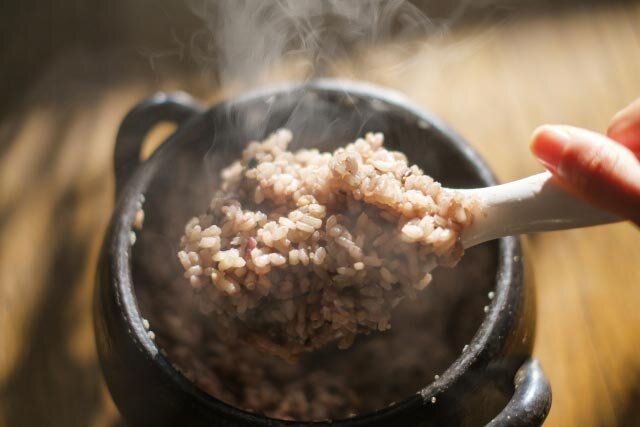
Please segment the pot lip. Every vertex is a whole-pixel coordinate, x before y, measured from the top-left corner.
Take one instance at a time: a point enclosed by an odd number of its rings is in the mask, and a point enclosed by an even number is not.
[[[513,236],[500,239],[498,247],[498,265],[493,297],[488,302],[488,310],[470,342],[437,379],[431,381],[421,390],[388,407],[354,417],[328,421],[287,421],[251,413],[235,407],[211,396],[183,375],[172,363],[149,336],[143,324],[143,318],[138,306],[133,286],[129,261],[131,254],[130,236],[137,207],[136,202],[145,191],[155,171],[152,166],[157,157],[165,150],[157,149],[146,161],[142,162],[122,191],[113,212],[112,224],[106,237],[110,250],[108,267],[112,269],[112,280],[108,285],[113,287],[119,304],[120,315],[124,316],[130,338],[146,358],[154,363],[174,380],[180,389],[204,404],[243,419],[264,424],[275,421],[284,425],[298,425],[302,423],[310,425],[354,425],[374,419],[378,420],[413,407],[431,404],[433,398],[457,382],[473,364],[487,352],[489,342],[507,338],[499,331],[509,323],[510,311],[505,309],[521,290],[514,285],[521,267],[518,258],[521,252],[520,240]],[[400,92],[369,83],[340,79],[319,79],[305,83],[285,83],[256,89],[226,101],[219,102],[191,120],[198,120],[224,105],[234,105],[297,90],[306,90],[338,93],[376,99],[408,113],[440,132],[472,165],[488,185],[494,185],[498,182],[487,164],[473,148],[460,136],[438,118],[424,111]],[[166,145],[180,138],[180,129],[161,145]],[[189,128],[189,122],[184,127]]]

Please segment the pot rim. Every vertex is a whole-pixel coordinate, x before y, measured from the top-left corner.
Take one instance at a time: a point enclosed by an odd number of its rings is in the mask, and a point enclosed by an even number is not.
[[[109,286],[115,286],[115,294],[127,324],[129,336],[146,358],[155,363],[171,377],[181,389],[187,391],[192,397],[208,406],[254,422],[277,422],[283,425],[293,425],[303,423],[310,425],[327,425],[360,424],[375,418],[386,417],[418,405],[431,404],[431,399],[457,382],[470,367],[488,351],[488,344],[492,341],[507,339],[501,332],[510,323],[505,309],[520,290],[510,286],[517,275],[518,258],[521,244],[517,237],[512,236],[499,239],[497,272],[493,298],[488,301],[489,308],[470,342],[456,359],[437,378],[415,393],[388,407],[349,418],[321,421],[289,421],[251,413],[222,401],[207,393],[182,374],[149,336],[143,324],[143,317],[137,304],[129,261],[131,254],[130,238],[139,197],[144,194],[155,172],[154,163],[168,145],[181,137],[181,127],[176,132],[161,144],[148,159],[141,163],[120,194],[113,212],[112,226],[107,237],[110,247],[115,248],[117,254],[110,259],[114,280]],[[424,111],[400,92],[368,83],[341,79],[319,79],[306,83],[285,83],[256,89],[226,101],[217,103],[188,121],[182,128],[188,128],[190,123],[224,105],[236,105],[298,90],[306,90],[337,93],[380,100],[395,109],[402,110],[433,127],[447,139],[464,157],[488,185],[494,185],[498,182],[487,164],[474,149],[455,132],[438,118]]]

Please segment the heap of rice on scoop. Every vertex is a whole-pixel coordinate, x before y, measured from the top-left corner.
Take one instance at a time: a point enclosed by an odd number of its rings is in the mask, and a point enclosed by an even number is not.
[[[286,150],[293,134],[282,128],[261,142],[251,142],[243,152],[242,158],[221,171],[222,184],[212,199],[208,212],[189,221],[180,242],[178,257],[192,286],[206,304],[200,304],[228,336],[253,342],[262,349],[287,359],[337,340],[340,348],[348,348],[357,334],[390,329],[391,310],[404,298],[426,287],[432,279],[430,273],[437,265],[454,266],[463,254],[458,238],[463,228],[471,223],[478,202],[457,192],[444,189],[415,165],[409,166],[404,154],[383,148],[383,134],[371,134],[331,153],[322,153],[315,149],[303,149],[294,153]]]

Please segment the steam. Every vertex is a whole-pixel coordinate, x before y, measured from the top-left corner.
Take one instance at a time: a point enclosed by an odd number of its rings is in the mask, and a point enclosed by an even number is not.
[[[371,0],[367,1],[321,0],[187,0],[190,10],[203,21],[203,27],[194,33],[190,41],[190,49],[192,56],[202,69],[222,86],[240,82],[244,85],[251,85],[275,67],[287,63],[297,62],[305,65],[303,79],[326,75],[332,64],[353,52],[354,48],[373,45],[391,36],[398,38],[427,34],[439,27],[413,4],[405,0]]]
[[[202,21],[202,27],[194,32],[185,44],[176,38],[179,57],[187,56],[195,61],[205,75],[211,78],[218,86],[245,89],[258,83],[274,69],[304,63],[302,81],[329,75],[333,66],[343,59],[392,40],[400,46],[409,39],[446,31],[447,26],[461,18],[469,3],[462,0],[444,20],[431,19],[409,0],[185,0],[190,9]],[[189,209],[188,217],[199,214],[191,210],[196,203],[209,198],[203,196],[219,183],[219,171],[228,165],[240,146],[249,140],[236,141],[237,134],[253,135],[258,141],[276,129],[270,126],[282,122],[280,117],[270,120],[274,116],[287,112],[286,127],[292,130],[300,146],[329,142],[350,141],[361,135],[370,117],[375,114],[377,131],[392,129],[392,123],[386,123],[386,117],[373,107],[353,108],[349,105],[338,105],[332,100],[301,96],[294,99],[284,99],[277,102],[295,102],[295,109],[288,104],[273,105],[269,102],[261,103],[259,110],[250,105],[242,105],[243,111],[233,111],[228,122],[222,124],[213,134],[211,141],[202,141],[203,146],[209,144],[203,160],[203,169],[182,167],[162,169],[170,173],[184,169],[185,177],[202,172],[207,179],[200,180],[207,183],[200,188],[188,180],[184,182],[186,198],[179,194],[175,200],[168,200],[164,194],[161,201],[164,210],[168,206],[173,207],[172,224]],[[169,237],[161,227],[157,235],[148,235],[149,242]],[[163,250],[174,247],[176,240],[171,240],[162,245],[154,245]],[[225,127],[241,126],[244,132],[226,132]],[[395,232],[394,226],[389,222],[389,232]],[[173,50],[156,56],[173,55]],[[184,223],[178,222],[177,228],[182,229]],[[168,257],[152,257],[163,260]]]

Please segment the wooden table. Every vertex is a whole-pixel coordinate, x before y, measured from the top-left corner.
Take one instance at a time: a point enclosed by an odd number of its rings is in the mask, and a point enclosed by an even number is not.
[[[203,84],[197,76],[168,72],[164,74],[122,59],[125,55],[118,51],[105,54],[79,52],[60,59],[13,113],[0,126],[0,426],[114,426],[122,424],[101,380],[95,354],[91,316],[92,289],[96,257],[112,205],[113,182],[111,157],[117,125],[130,106],[156,89],[190,91],[211,100],[224,94]],[[640,94],[640,3],[629,2],[505,20],[491,25],[462,26],[440,38],[413,45],[409,53],[388,45],[336,65],[335,75],[369,80],[396,88],[441,117],[472,143],[487,159],[502,180],[514,179],[542,170],[528,152],[528,139],[533,127],[546,122],[568,123],[602,131],[613,113]],[[555,398],[547,426],[640,426],[640,231],[627,223],[584,230],[552,233],[527,238],[528,258],[535,271],[539,302],[536,353],[552,383]],[[277,78],[296,76],[293,69]]]

